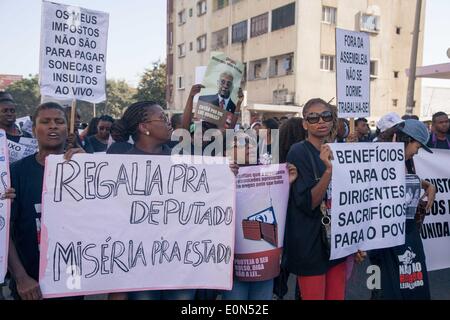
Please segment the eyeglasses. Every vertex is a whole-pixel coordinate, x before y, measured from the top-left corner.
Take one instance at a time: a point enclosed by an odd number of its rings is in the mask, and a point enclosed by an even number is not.
[[[226,85],[230,87],[233,85],[233,81],[229,81],[222,79],[220,81],[221,85]]]
[[[315,124],[319,123],[321,117],[324,122],[329,122],[333,121],[333,116],[332,112],[328,111],[325,111],[320,114],[318,113],[311,113],[306,116],[306,121],[311,124]]]
[[[166,116],[162,117],[158,119],[155,119],[149,120],[143,123],[159,122],[171,123],[170,122],[170,121],[168,117]]]

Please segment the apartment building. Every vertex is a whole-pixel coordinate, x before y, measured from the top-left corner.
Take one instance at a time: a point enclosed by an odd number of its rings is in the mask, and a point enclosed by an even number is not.
[[[387,112],[405,113],[408,78],[405,71],[409,66],[415,8],[415,1],[407,0],[167,0],[167,98],[169,109],[175,112],[182,112],[191,87],[195,81],[195,71],[197,67],[207,65],[212,51],[224,52],[232,58],[242,61],[246,67],[245,78],[242,84],[247,95],[243,112],[243,122],[249,122],[256,118],[291,115],[301,112],[303,104],[312,97],[320,97],[328,101],[336,101],[336,85],[335,28],[367,32],[371,37],[371,118],[375,120]],[[422,65],[423,37],[421,32],[417,65]],[[416,83],[416,105],[420,106],[421,84],[419,79]],[[417,106],[413,113],[421,113]],[[425,30],[423,17],[421,31]]]

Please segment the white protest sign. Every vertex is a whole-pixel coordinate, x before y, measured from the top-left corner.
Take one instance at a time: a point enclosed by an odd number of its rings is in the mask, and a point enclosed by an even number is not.
[[[2,199],[0,197],[0,283],[3,283],[5,276],[7,272],[8,250],[9,242],[9,231],[10,209],[10,200]],[[0,194],[4,194],[6,189],[10,185],[9,176],[9,167],[8,152],[6,136],[5,131],[1,129],[0,134]]]
[[[405,240],[406,209],[405,204],[405,163],[404,146],[400,143],[363,143],[349,144],[331,144],[334,158],[333,162],[331,212],[331,260],[345,257],[358,251],[386,248],[403,244]]]
[[[9,157],[10,163],[12,163],[22,159],[37,152],[38,148],[36,146],[30,145],[24,145],[7,139],[7,143],[9,151]]]
[[[340,118],[347,118],[366,117],[370,116],[370,38],[367,33],[350,31],[336,28],[336,76],[337,88],[338,114]]]
[[[94,103],[98,103],[106,100],[105,86],[106,82],[106,62],[107,38],[109,19],[109,14],[83,8],[43,1],[42,8],[40,78],[41,95],[49,96],[61,99],[76,99]]]
[[[436,199],[430,213],[425,218],[421,232],[426,258],[427,269],[430,271],[450,268],[450,173],[450,168],[448,164],[450,160],[450,151],[433,149],[433,154],[421,150],[418,155],[414,157],[414,161],[417,175],[422,179],[431,182],[437,189]]]
[[[20,137],[19,144],[20,144],[31,147],[38,148],[38,143],[37,139],[31,138],[22,137],[21,139]]]
[[[235,178],[227,164],[201,165],[186,164],[191,158],[160,156],[118,155],[76,155],[72,161],[64,162],[62,156],[51,156],[47,158],[43,193],[41,249],[40,254],[40,284],[44,297],[70,296],[125,291],[201,288],[230,290],[232,286],[232,262],[234,250],[235,210]]]
[[[236,235],[235,259],[234,263],[235,275],[240,281],[261,281],[275,278],[279,273],[289,195],[289,183],[288,172],[286,164],[276,164],[278,165],[240,167],[237,181]]]

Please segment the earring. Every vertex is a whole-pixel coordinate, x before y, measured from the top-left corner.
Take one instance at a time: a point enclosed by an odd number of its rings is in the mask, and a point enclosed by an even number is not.
[[[148,136],[150,135],[150,132],[148,131],[147,130],[145,134]]]

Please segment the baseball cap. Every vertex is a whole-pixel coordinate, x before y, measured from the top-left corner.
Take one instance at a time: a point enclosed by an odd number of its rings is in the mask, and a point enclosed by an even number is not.
[[[13,98],[11,94],[7,92],[0,92],[0,103],[8,102],[13,103],[14,103],[14,102]]]
[[[378,122],[377,123],[377,128],[381,131],[379,132],[384,132],[389,129],[400,123],[404,122],[399,115],[393,112],[387,114],[380,118]]]
[[[416,141],[420,143],[425,150],[430,153],[433,153],[427,145],[430,135],[426,125],[419,121],[414,119],[408,119],[401,123],[398,127],[400,131],[401,131]]]

